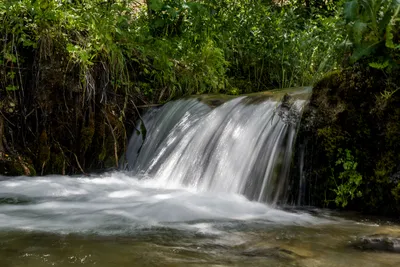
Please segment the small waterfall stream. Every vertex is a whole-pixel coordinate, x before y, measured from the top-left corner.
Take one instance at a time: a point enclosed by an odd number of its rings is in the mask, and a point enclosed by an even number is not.
[[[0,266],[97,266],[101,267],[120,266],[272,266],[399,266],[399,254],[370,252],[354,249],[360,237],[372,237],[375,243],[377,235],[400,232],[400,227],[382,220],[359,218],[342,219],[330,211],[313,209],[280,209],[278,204],[284,204],[289,187],[288,182],[293,146],[299,117],[305,100],[278,101],[239,97],[213,108],[195,98],[170,102],[160,108],[150,110],[141,117],[146,127],[140,127],[142,134],[135,133],[130,141],[127,155],[128,171],[121,170],[88,176],[51,175],[43,177],[0,177]],[[298,183],[299,190],[306,185],[302,178]],[[301,168],[295,170],[303,177]],[[299,201],[305,196],[299,194]]]
[[[260,103],[254,103],[245,97],[238,97],[213,109],[206,104],[196,99],[182,100],[171,102],[156,110],[151,110],[144,115],[143,122],[147,130],[145,141],[140,133],[135,133],[130,141],[127,154],[128,169],[142,177],[154,179],[168,187],[182,185],[200,191],[206,191],[241,194],[252,200],[274,204],[285,201],[285,196],[297,123],[289,118],[291,113],[300,111],[304,104],[305,100],[297,100],[289,107],[283,107],[282,103],[271,100],[267,100]]]

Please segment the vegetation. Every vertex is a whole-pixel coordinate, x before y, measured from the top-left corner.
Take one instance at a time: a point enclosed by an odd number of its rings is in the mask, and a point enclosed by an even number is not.
[[[397,34],[398,34],[400,17],[399,18],[400,4],[398,0],[353,0],[346,3],[344,11],[344,15],[347,25],[348,35],[352,45],[352,50],[351,61],[355,62],[362,59],[366,59],[371,67],[379,69],[387,69],[398,68],[398,64],[400,59],[398,51],[400,46]]]
[[[362,175],[357,172],[357,168],[358,164],[355,160],[350,150],[346,150],[344,153],[342,149],[339,149],[338,154],[339,152],[338,158],[339,158],[336,162],[336,166],[342,166],[343,170],[337,178],[341,180],[337,182],[335,177],[333,174],[332,178],[335,182],[337,188],[333,190],[336,194],[335,203],[343,207],[347,206],[349,199],[352,200],[356,197],[361,197],[362,193],[358,188],[362,182]]]
[[[304,173],[308,186],[306,197],[303,202],[308,204],[329,207],[343,207],[388,215],[396,215],[400,210],[400,156],[399,137],[400,129],[400,84],[398,80],[400,73],[400,0],[349,0],[344,3],[342,24],[346,32],[345,57],[342,63],[342,69],[329,73],[315,84],[310,104],[305,111],[298,137],[297,151],[298,157],[304,151]],[[299,166],[299,160],[294,164]]]
[[[187,94],[218,93],[238,94],[275,88],[311,84],[325,72],[338,67],[340,44],[344,37],[336,27],[340,15],[319,13],[313,4],[294,1],[282,4],[267,0],[249,1],[216,1],[150,0],[145,2],[130,0],[107,1],[103,0],[8,0],[0,2],[0,90],[1,94],[0,105],[0,148],[3,172],[11,174],[15,164],[25,166],[20,173],[30,174],[27,170],[34,166],[39,174],[52,173],[71,173],[117,165],[124,150],[127,136],[136,128],[135,122],[139,115],[140,107],[163,102]],[[325,5],[321,10],[329,10]]]
[[[354,206],[367,199],[377,209],[388,201],[399,201],[400,182],[396,175],[398,170],[399,112],[397,107],[400,85],[398,81],[400,57],[400,4],[399,0],[203,0],[7,0],[0,3],[0,172],[11,175],[85,172],[89,170],[119,167],[128,137],[133,131],[145,130],[143,126],[136,125],[141,108],[165,102],[185,95],[211,93],[240,94],[272,89],[316,84],[308,115],[316,120],[307,122],[299,136],[313,140],[318,146],[311,158],[318,157],[309,166],[318,177],[325,177],[311,197],[316,205]],[[379,155],[375,165],[372,159],[373,155]]]

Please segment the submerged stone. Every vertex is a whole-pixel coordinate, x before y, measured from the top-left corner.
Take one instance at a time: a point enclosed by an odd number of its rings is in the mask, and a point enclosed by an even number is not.
[[[389,252],[400,253],[400,236],[397,237],[388,235],[384,235],[376,234],[377,235],[364,236],[359,238],[354,245],[354,247],[363,250],[372,250],[385,252]]]
[[[259,248],[253,248],[246,250],[240,254],[244,255],[242,256],[251,257],[261,257],[276,258],[282,260],[293,260],[303,258],[303,257],[290,250],[278,247],[261,247]]]

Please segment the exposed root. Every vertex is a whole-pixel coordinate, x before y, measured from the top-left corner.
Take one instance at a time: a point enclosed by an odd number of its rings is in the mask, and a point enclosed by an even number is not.
[[[80,170],[84,175],[88,175],[83,169],[79,162],[77,155],[74,153],[73,153],[78,167]]]

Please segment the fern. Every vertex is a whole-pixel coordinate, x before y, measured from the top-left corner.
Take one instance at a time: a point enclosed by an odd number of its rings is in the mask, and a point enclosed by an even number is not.
[[[369,63],[369,66],[373,67],[371,68],[380,69],[384,69],[389,66],[389,62],[387,59],[385,62],[381,63],[377,62],[373,62]]]
[[[395,47],[394,43],[393,42],[393,37],[394,39],[393,32],[393,27],[391,23],[390,22],[387,26],[386,31],[386,43],[385,41],[386,47],[394,49]]]

